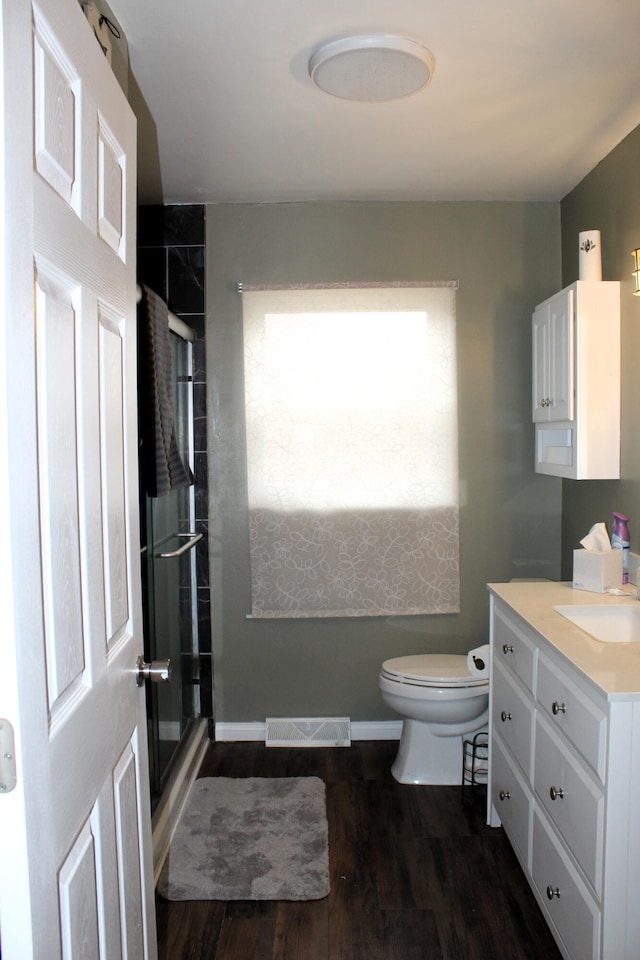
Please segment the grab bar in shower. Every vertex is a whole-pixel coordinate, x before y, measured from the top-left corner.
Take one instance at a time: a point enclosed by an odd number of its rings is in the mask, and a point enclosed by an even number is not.
[[[164,538],[157,544],[158,546],[173,539],[185,539],[186,541],[183,545],[174,551],[153,553],[153,557],[162,559],[179,557],[194,547],[205,536],[201,533],[176,533]]]

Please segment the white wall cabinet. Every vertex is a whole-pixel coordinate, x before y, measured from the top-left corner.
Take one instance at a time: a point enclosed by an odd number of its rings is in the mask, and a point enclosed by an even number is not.
[[[620,297],[618,281],[577,281],[536,307],[532,318],[532,417],[535,424],[535,467],[537,472],[574,479],[619,479],[620,415]]]
[[[563,956],[569,960],[637,960],[640,949],[639,872],[640,832],[637,828],[640,773],[640,697],[612,701],[505,602],[491,596],[491,635],[489,823],[504,827]]]

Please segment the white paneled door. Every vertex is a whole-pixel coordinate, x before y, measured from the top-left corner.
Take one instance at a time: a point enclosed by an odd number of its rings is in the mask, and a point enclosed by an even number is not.
[[[156,956],[144,689],[136,684],[136,659],[143,649],[139,566],[135,322],[135,120],[76,0],[1,0],[3,110],[0,125],[0,546],[0,937],[2,960],[151,960]]]

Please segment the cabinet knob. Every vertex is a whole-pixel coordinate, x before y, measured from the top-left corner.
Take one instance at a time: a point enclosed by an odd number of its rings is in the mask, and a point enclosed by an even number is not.
[[[510,799],[510,792],[508,791],[501,790],[499,794],[499,797],[501,801],[508,800]]]
[[[546,893],[549,900],[551,900],[555,897],[560,899],[560,892],[558,887],[554,888],[549,884],[546,889]]]
[[[513,653],[514,649],[513,645],[509,645],[505,643],[502,648],[504,654],[506,655],[509,653]]]
[[[553,701],[552,706],[552,712],[555,716],[559,713],[566,713],[566,707],[565,703],[560,703],[557,701]]]
[[[513,718],[511,712],[502,711],[501,714],[501,718],[502,722],[506,722],[508,719],[509,721]]]
[[[555,786],[551,786],[550,791],[549,790],[551,800],[554,801],[557,799],[564,799],[564,792],[562,788],[556,788]]]

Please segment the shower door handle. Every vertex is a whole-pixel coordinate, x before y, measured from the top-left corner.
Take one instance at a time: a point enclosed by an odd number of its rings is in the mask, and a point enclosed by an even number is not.
[[[185,533],[187,534],[176,533],[164,539],[162,543],[172,539],[185,539],[186,542],[180,547],[174,551],[154,553],[153,557],[162,559],[179,557],[194,547],[199,541],[203,539],[204,534]]]
[[[142,686],[145,680],[149,680],[156,683],[165,683],[170,681],[171,675],[171,659],[154,661],[149,663],[144,661],[142,654],[137,659],[136,664],[136,679],[138,687]]]

